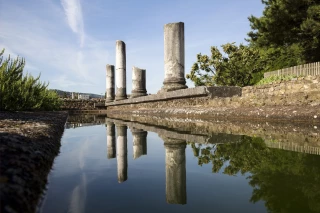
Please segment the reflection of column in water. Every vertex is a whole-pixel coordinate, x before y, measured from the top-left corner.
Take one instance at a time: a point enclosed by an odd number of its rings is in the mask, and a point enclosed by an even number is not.
[[[167,203],[172,204],[187,204],[186,191],[186,162],[185,155],[186,141],[177,139],[167,138],[163,138],[165,142],[166,156],[166,197]]]
[[[142,130],[140,129],[132,128],[131,130],[133,137],[133,158],[136,159],[140,157],[142,155],[146,155],[147,153],[147,131]]]
[[[115,127],[114,123],[110,122],[107,122],[107,154],[108,159],[117,157],[116,156],[116,150],[115,133]]]
[[[118,182],[121,183],[127,180],[127,170],[128,166],[127,157],[127,126],[121,125],[117,125],[117,164],[118,178]]]

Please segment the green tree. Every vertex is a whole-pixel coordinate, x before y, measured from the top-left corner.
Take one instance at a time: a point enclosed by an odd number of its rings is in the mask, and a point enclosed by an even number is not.
[[[35,78],[29,74],[23,76],[23,71],[25,64],[25,60],[22,58],[11,59],[10,56],[6,59],[3,58],[4,48],[0,54],[0,110],[14,110],[12,111],[21,110],[56,110],[60,108],[61,103],[56,93],[47,89],[48,85],[39,81],[40,75]]]
[[[196,86],[211,86],[215,85],[238,86],[245,86],[254,84],[257,81],[261,79],[254,76],[258,74],[263,70],[263,64],[260,59],[260,55],[258,50],[254,48],[241,44],[237,46],[233,43],[228,43],[221,46],[225,54],[222,54],[217,47],[211,47],[211,56],[199,54],[197,56],[197,62],[193,64],[190,74],[187,74],[186,77],[194,82]]]
[[[257,47],[269,49],[270,48],[277,49],[282,53],[278,55],[285,57],[285,61],[296,61],[295,64],[296,65],[302,62],[313,62],[320,61],[320,4],[319,0],[262,0],[262,3],[265,4],[265,8],[261,17],[250,16],[249,19],[252,30],[248,34],[250,44]],[[292,55],[293,52],[301,52],[300,59]],[[277,62],[281,62],[280,58]]]

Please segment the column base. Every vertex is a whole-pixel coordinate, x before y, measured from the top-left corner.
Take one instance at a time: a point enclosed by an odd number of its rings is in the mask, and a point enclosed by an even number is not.
[[[115,100],[116,101],[127,99],[127,96],[124,96],[118,97],[116,95]]]
[[[127,99],[127,97],[126,88],[117,88],[117,92],[115,96],[115,99],[116,101],[121,100]]]
[[[105,102],[107,103],[112,102],[114,101],[114,97],[112,98],[106,98]]]
[[[185,78],[168,78],[163,81],[163,86],[159,92],[157,93],[160,93],[172,91],[183,89],[189,88],[186,85],[186,83]]]
[[[143,96],[147,96],[147,91],[146,90],[142,90],[136,91],[138,90],[133,90],[132,89],[130,98],[135,98]]]
[[[189,87],[183,84],[175,83],[169,83],[171,84],[167,83],[169,84],[164,84],[164,85],[158,92],[158,94],[161,93],[173,91],[183,89],[185,89]]]

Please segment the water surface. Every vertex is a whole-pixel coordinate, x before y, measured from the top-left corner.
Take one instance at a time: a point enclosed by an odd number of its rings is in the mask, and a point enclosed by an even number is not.
[[[170,128],[154,128],[156,132],[149,131],[131,126],[127,127],[126,122],[101,119],[93,125],[87,123],[67,123],[65,132],[62,139],[61,153],[56,159],[52,170],[49,176],[48,188],[41,212],[49,213],[70,212],[168,212],[199,212],[203,211],[214,212],[320,212],[320,157],[317,155],[274,148],[270,148],[264,139],[245,135],[222,133],[207,136],[202,133],[197,134]]]

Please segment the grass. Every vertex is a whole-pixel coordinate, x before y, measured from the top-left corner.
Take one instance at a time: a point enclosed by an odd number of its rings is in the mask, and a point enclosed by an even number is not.
[[[284,75],[276,76],[278,75],[274,75],[267,78],[264,78],[257,83],[256,85],[262,85],[276,82],[279,83],[283,81],[288,81],[294,79],[292,78],[296,78],[299,76],[293,75]]]

